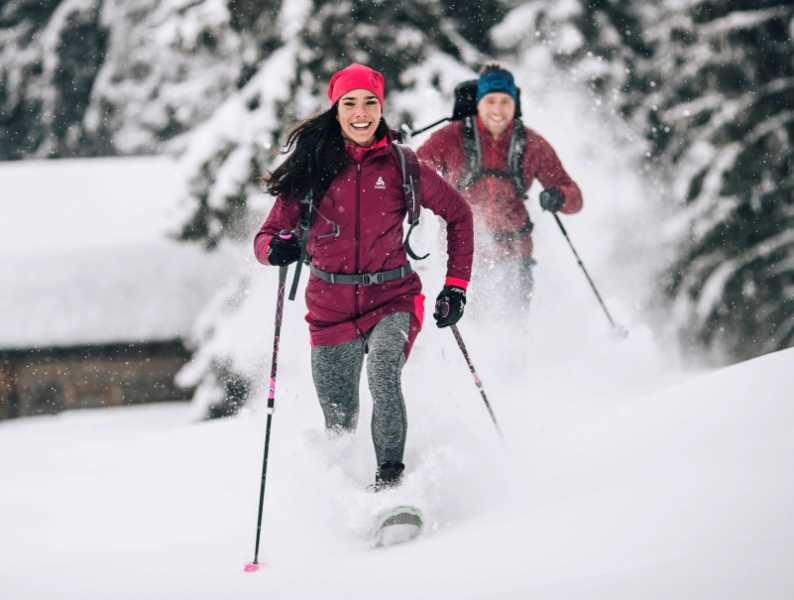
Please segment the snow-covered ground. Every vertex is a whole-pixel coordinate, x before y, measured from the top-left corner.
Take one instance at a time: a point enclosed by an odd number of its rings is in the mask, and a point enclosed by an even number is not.
[[[504,432],[504,443],[496,435],[451,333],[426,325],[403,375],[409,422],[406,481],[398,491],[376,495],[365,491],[375,468],[368,425],[371,400],[364,384],[359,431],[351,438],[326,439],[309,372],[304,303],[286,303],[260,557],[266,567],[254,575],[242,572],[253,552],[264,430],[265,364],[258,393],[243,415],[219,422],[193,423],[191,407],[177,405],[76,412],[0,423],[0,591],[12,600],[68,599],[367,598],[610,598],[794,598],[794,484],[789,476],[794,448],[794,408],[786,391],[794,381],[789,350],[711,374],[687,372],[649,326],[642,308],[651,293],[658,256],[658,217],[647,188],[623,152],[622,142],[592,108],[563,86],[550,86],[529,67],[521,68],[525,121],[550,140],[585,193],[585,211],[563,221],[615,318],[632,331],[625,342],[611,338],[608,323],[552,218],[538,210],[535,187],[531,203],[536,224],[537,292],[529,316],[496,309],[486,281],[477,276],[470,287],[470,304],[460,328]],[[383,550],[371,550],[366,537],[375,512],[398,501],[416,504],[425,515],[428,532],[412,544]],[[276,270],[256,268],[251,293],[268,299],[227,333],[245,345],[258,336],[265,357],[272,336]],[[432,214],[426,214],[415,247],[433,251],[433,258],[419,265],[430,307],[443,279]],[[448,110],[428,103],[428,122]]]
[[[408,477],[401,495],[421,505],[429,525],[426,535],[408,546],[370,550],[365,532],[378,505],[397,500],[364,492],[368,444],[365,433],[348,442],[329,442],[319,433],[320,417],[304,382],[284,380],[274,424],[260,559],[266,566],[255,575],[242,572],[253,551],[264,416],[260,411],[222,422],[191,424],[182,405],[87,411],[0,423],[0,582],[8,600],[68,599],[455,598],[791,598],[794,593],[794,480],[794,406],[790,398],[793,351],[783,351],[652,393],[609,400],[586,390],[553,399],[527,391],[525,399],[503,397],[501,385],[491,387],[493,403],[505,426],[505,444],[498,443],[473,388],[466,386],[462,364],[451,364],[425,385],[430,394],[410,393],[411,434]]]

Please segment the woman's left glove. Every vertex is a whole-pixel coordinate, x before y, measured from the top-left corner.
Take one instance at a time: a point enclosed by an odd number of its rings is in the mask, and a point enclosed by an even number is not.
[[[466,301],[466,293],[464,289],[454,286],[445,286],[440,293],[437,298],[433,315],[436,321],[437,326],[441,328],[453,325],[459,321],[463,314]]]

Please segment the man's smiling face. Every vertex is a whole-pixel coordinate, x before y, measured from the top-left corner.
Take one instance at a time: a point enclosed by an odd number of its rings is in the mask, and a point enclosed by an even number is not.
[[[484,126],[494,137],[498,138],[507,128],[513,120],[515,115],[515,103],[511,95],[500,92],[493,92],[483,96],[477,106],[477,112]]]

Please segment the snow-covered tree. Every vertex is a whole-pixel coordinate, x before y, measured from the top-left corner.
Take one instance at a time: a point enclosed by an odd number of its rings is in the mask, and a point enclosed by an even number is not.
[[[677,223],[681,250],[678,259],[672,267],[669,288],[679,320],[693,337],[714,351],[718,358],[743,359],[794,344],[794,153],[794,5],[785,0],[747,1],[690,1],[680,10],[666,14],[658,58],[660,70],[671,75],[661,87],[652,116],[659,121],[651,125],[665,134],[658,138],[657,153],[667,164],[676,167],[677,196],[686,203]]]
[[[791,217],[794,212],[792,193],[792,140],[794,108],[794,7],[786,0],[667,0],[655,3],[626,3],[615,0],[570,0],[553,4],[538,0],[516,7],[494,33],[503,35],[497,41],[505,51],[533,46],[548,49],[559,63],[632,123],[645,138],[646,165],[667,180],[668,194],[677,215],[664,231],[675,255],[663,286],[673,303],[676,325],[689,340],[709,349],[716,360],[742,359],[794,344],[794,300]]]
[[[135,0],[21,0],[0,3],[0,159],[154,153],[163,151],[163,143],[173,139],[207,119],[226,98],[245,84],[276,35],[273,2],[246,2],[239,0]]]
[[[50,156],[100,153],[107,150],[108,140],[87,135],[83,117],[90,102],[91,92],[108,43],[108,31],[100,24],[99,1],[19,0],[0,4],[0,159],[13,159],[31,155]]]

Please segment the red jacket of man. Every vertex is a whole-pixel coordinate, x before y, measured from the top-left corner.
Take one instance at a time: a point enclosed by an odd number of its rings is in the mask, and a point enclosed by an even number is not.
[[[398,268],[408,262],[403,243],[403,222],[407,213],[401,170],[393,149],[385,136],[370,149],[354,148],[347,166],[338,174],[316,207],[306,249],[316,267],[330,273],[373,273]],[[311,274],[306,291],[307,315],[312,345],[334,345],[349,341],[368,331],[383,317],[394,312],[410,312],[414,317],[406,352],[423,322],[423,298],[419,276],[414,272],[406,277],[381,284],[365,285],[331,284]],[[420,164],[421,200],[423,205],[446,221],[448,246],[447,283],[465,287],[470,278],[473,253],[472,211],[463,197],[426,164]],[[284,229],[296,230],[300,216],[299,201],[286,201],[279,196],[254,241],[254,252],[260,263],[268,264],[267,249],[273,235]]]
[[[509,255],[520,257],[530,256],[532,252],[532,240],[529,234],[523,235],[515,233],[528,230],[530,219],[524,199],[519,197],[511,179],[485,175],[461,192],[474,209],[475,219],[498,237],[514,239],[500,243],[509,248]],[[566,172],[551,145],[539,134],[526,127],[526,139],[523,161],[524,182],[528,191],[536,178],[545,188],[557,186],[564,195],[565,203],[560,212],[570,214],[579,211],[582,206],[582,196],[579,188]],[[457,121],[435,132],[422,146],[417,153],[419,157],[439,171],[452,185],[457,186],[464,173],[465,162],[463,132],[463,121]],[[475,117],[481,144],[481,168],[485,170],[508,171],[508,153],[513,124],[496,140],[484,126],[479,117]]]

